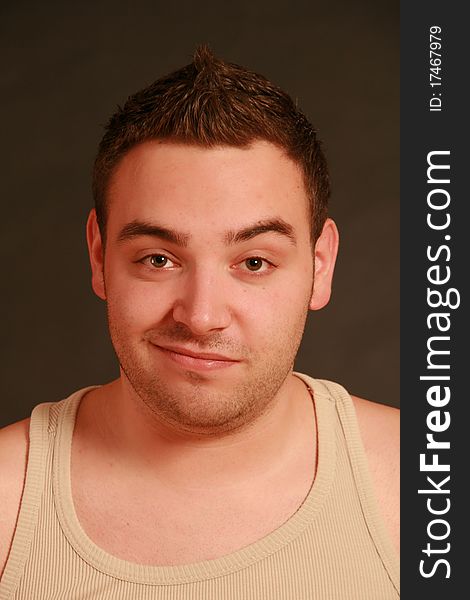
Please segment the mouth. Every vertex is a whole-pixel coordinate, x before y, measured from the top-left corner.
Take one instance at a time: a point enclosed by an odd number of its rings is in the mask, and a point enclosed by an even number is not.
[[[175,346],[164,346],[151,344],[156,348],[168,359],[188,370],[198,370],[207,371],[227,368],[236,365],[242,361],[218,353],[202,352],[198,352],[187,348]]]

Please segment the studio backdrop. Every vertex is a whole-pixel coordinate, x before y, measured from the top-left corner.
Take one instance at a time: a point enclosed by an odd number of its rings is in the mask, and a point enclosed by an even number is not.
[[[85,222],[92,203],[90,180],[93,160],[107,117],[135,91],[188,62],[197,44],[206,41],[221,58],[260,72],[289,92],[317,128],[329,161],[332,181],[330,215],[338,223],[341,241],[332,299],[324,310],[310,314],[296,369],[342,383],[350,392],[380,403],[399,405],[399,271],[399,70],[398,2],[386,0],[284,2],[263,0],[255,2],[179,2],[99,0],[77,4],[50,1],[38,2],[3,2],[0,10],[2,137],[2,203],[1,222],[2,291],[1,298],[2,333],[0,426],[29,415],[34,404],[61,399],[80,387],[107,382],[119,373],[107,332],[105,307],[92,293],[85,239]]]

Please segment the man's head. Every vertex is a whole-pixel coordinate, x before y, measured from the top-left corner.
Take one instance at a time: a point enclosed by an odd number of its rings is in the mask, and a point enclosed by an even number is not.
[[[100,220],[93,210],[88,221],[88,237],[95,293],[107,302],[111,337],[121,365],[122,381],[134,391],[157,416],[177,429],[206,434],[232,430],[250,422],[263,413],[287,382],[302,336],[308,309],[319,309],[328,302],[337,245],[337,233],[333,221],[326,219],[312,249],[311,206],[303,165],[279,143],[260,135],[256,135],[237,145],[226,142],[197,143],[183,134],[148,137],[115,152],[116,159],[108,164],[108,179],[103,191],[106,202],[106,220]],[[217,119],[210,107],[218,100],[224,105],[224,93],[212,95],[214,83],[208,84],[208,99],[200,98],[206,109],[196,113],[203,119],[200,130],[217,129]],[[147,112],[153,112],[149,107],[140,115],[145,124]],[[106,253],[101,232],[106,226]],[[213,60],[202,52],[198,60]]]
[[[131,96],[109,121],[96,158],[93,175],[93,190],[98,221],[102,235],[105,236],[108,207],[108,188],[117,164],[132,147],[149,140],[170,140],[208,148],[218,146],[246,147],[255,140],[265,140],[277,145],[300,167],[307,195],[313,243],[320,234],[327,215],[327,204],[330,191],[326,161],[314,128],[288,95],[264,77],[235,64],[227,63],[215,57],[206,45],[196,49],[192,63],[165,77],[161,78],[148,87]]]

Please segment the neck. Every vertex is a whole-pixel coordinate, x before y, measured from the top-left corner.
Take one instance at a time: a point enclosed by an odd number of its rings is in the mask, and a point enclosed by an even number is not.
[[[150,411],[126,380],[121,378],[86,395],[81,404],[77,420],[76,432],[91,448],[95,448],[102,461],[104,457],[127,472],[140,473],[144,478],[157,479],[159,483],[174,488],[206,489],[216,485],[219,489],[232,487],[265,477],[272,477],[299,453],[305,451],[306,440],[313,440],[314,424],[313,403],[305,385],[295,376],[290,374],[264,413],[244,427],[228,433],[206,436],[176,429],[163,421]]]

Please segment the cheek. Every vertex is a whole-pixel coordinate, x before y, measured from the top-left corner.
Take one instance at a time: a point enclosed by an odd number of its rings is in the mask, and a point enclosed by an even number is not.
[[[157,321],[167,314],[171,308],[175,292],[174,285],[169,285],[169,281],[156,281],[144,280],[136,276],[135,272],[127,265],[122,257],[109,254],[105,267],[105,281],[108,310],[113,317],[131,325],[141,323],[146,326],[150,323]]]
[[[302,270],[302,271],[286,275],[280,283],[269,290],[270,294],[271,306],[276,306],[279,310],[276,312],[281,312],[287,315],[291,315],[295,320],[295,315],[299,313],[303,313],[306,307],[308,307],[310,299],[312,293],[313,279],[308,270]]]
[[[161,290],[157,293],[154,285],[150,285],[145,283],[132,281],[132,282],[114,279],[107,288],[108,312],[110,320],[117,324],[128,329],[135,329],[146,328],[151,326],[163,318],[168,311],[167,300]]]
[[[311,283],[306,277],[304,280],[290,279],[281,286],[267,286],[259,289],[256,295],[247,294],[247,299],[240,317],[246,322],[246,329],[249,333],[250,339],[259,345],[260,341],[265,347],[279,346],[286,344],[297,343],[298,339],[302,336],[311,296]]]

